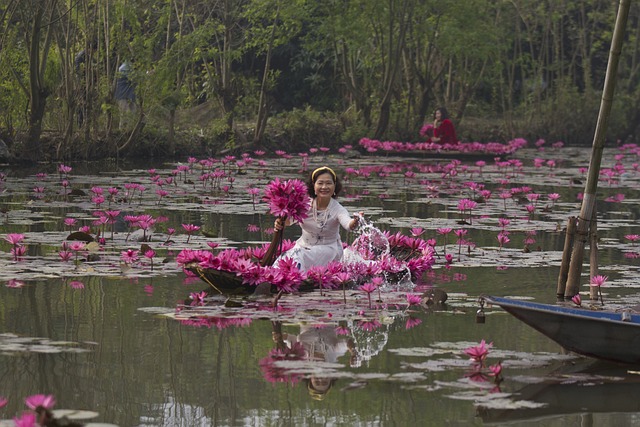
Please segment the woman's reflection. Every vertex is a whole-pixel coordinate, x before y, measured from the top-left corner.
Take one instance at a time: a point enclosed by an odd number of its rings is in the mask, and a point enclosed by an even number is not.
[[[270,352],[269,356],[261,361],[261,366],[266,378],[273,382],[298,382],[302,376],[293,374],[282,368],[278,361],[293,361],[298,360],[310,362],[331,363],[338,363],[338,359],[347,354],[350,354],[350,365],[356,360],[355,346],[351,338],[339,336],[335,324],[309,325],[300,325],[299,334],[282,332],[282,322],[272,322],[273,330],[272,334],[273,340],[276,344],[276,348]],[[305,378],[309,395],[314,399],[319,400],[324,399],[333,386],[335,379],[327,375],[312,374]]]

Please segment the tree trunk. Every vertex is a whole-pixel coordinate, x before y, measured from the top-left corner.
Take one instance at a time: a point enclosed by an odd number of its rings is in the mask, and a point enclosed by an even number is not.
[[[168,132],[167,139],[169,155],[171,156],[175,155],[175,125],[176,109],[172,107],[169,111],[169,115]]]
[[[47,10],[51,11],[49,21],[51,21],[52,12],[55,8],[56,1],[49,2],[36,2],[33,18],[31,37],[28,41],[29,51],[29,93],[30,105],[28,129],[28,138],[25,145],[26,149],[25,158],[32,161],[38,161],[42,157],[40,136],[41,136],[47,98],[51,93],[45,85],[44,78],[53,25],[45,26],[46,31],[43,37],[43,29],[42,25],[44,16]]]
[[[276,12],[271,34],[267,50],[263,76],[259,99],[258,110],[255,128],[253,143],[257,145],[261,141],[265,131],[268,117],[268,104],[266,91],[267,91],[266,87],[270,70],[270,64],[279,16],[279,4]]]

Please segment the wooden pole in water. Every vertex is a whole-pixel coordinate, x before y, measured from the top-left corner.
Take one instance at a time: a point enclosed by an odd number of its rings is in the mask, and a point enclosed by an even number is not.
[[[589,245],[590,259],[590,278],[599,274],[599,269],[598,265],[599,263],[598,246],[597,223],[597,211],[594,209],[590,231],[590,241]],[[595,286],[590,286],[590,299],[593,301],[599,298],[598,292],[598,288]]]
[[[620,0],[610,51],[602,98],[592,146],[592,150],[587,179],[580,213],[578,219],[577,230],[572,252],[568,278],[565,293],[565,299],[569,299],[578,293],[580,284],[585,244],[588,236],[589,228],[595,205],[595,199],[606,132],[610,114],[617,77],[617,71],[631,0]]]
[[[557,287],[557,298],[559,302],[564,300],[564,296],[565,292],[569,269],[571,252],[575,234],[576,226],[576,216],[571,216],[568,220],[567,224],[563,254],[560,271],[559,273]]]

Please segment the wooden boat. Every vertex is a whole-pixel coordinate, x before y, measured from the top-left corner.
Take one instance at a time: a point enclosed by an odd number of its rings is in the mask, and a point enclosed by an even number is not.
[[[258,287],[265,288],[267,292],[276,293],[278,289],[266,283],[258,286],[244,283],[241,277],[232,272],[224,270],[208,269],[201,268],[198,264],[194,263],[184,267],[193,273],[204,282],[208,284],[221,294],[228,295],[249,295],[255,293]],[[298,288],[298,292],[306,292],[311,291],[315,288],[312,282],[304,281]]]
[[[202,268],[196,261],[183,266],[184,268],[209,285],[219,293],[227,295],[246,295],[258,292],[262,293],[266,292],[277,293],[278,289],[267,282],[257,286],[252,284],[244,283],[242,277],[234,272],[222,269]],[[389,247],[389,254],[397,260],[405,262],[412,258],[421,256],[421,252],[405,246],[399,245],[394,245]],[[296,288],[300,292],[305,292],[312,291],[316,286],[312,280],[305,280]],[[400,281],[406,273],[405,270],[397,273],[385,273],[386,279],[392,282]],[[353,281],[349,281],[344,285],[348,288],[352,288],[360,283]],[[433,296],[433,301],[444,302],[446,298],[442,299],[442,295]],[[272,242],[268,248],[277,248],[277,243]],[[378,233],[382,232],[376,229]],[[260,288],[259,292],[256,288]],[[267,264],[272,264],[272,261]]]
[[[579,354],[599,359],[628,364],[640,364],[640,315],[629,311],[615,312],[594,310],[533,302],[492,296],[482,296],[481,301],[498,306],[526,324],[537,330],[559,344],[564,348]]]
[[[483,296],[480,300],[498,305],[518,319],[542,333],[570,351],[599,359],[631,364],[640,364],[640,316],[629,310],[619,312],[590,310],[562,305],[553,305],[489,296]],[[604,148],[607,124],[611,109],[615,86],[619,53],[624,39],[624,30],[630,7],[630,0],[622,0],[617,15],[611,46],[599,116],[596,126],[590,162],[579,217],[570,219],[569,224],[576,224],[575,236],[590,236],[593,250],[597,254],[596,218],[596,193],[600,174],[600,165]],[[557,297],[567,301],[578,295],[586,238],[570,238],[568,232],[558,283]],[[592,258],[593,262],[592,267],[597,267],[597,256]]]
[[[512,142],[505,144],[495,142],[491,143],[467,142],[461,142],[455,145],[443,145],[435,143],[417,142],[416,143],[408,142],[379,141],[366,138],[362,138],[360,142],[359,151],[362,155],[409,157],[423,158],[441,160],[447,160],[456,159],[462,161],[481,161],[492,162],[497,159],[504,160],[521,148],[526,143]]]

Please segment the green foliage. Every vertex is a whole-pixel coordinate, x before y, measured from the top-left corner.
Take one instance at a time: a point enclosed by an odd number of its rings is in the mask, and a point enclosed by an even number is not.
[[[342,126],[336,114],[319,112],[308,107],[301,109],[294,109],[289,112],[283,112],[271,118],[268,124],[268,132],[272,144],[277,147],[284,148],[291,151],[299,150],[304,151],[309,147],[328,147],[337,148],[343,145],[341,140]]]
[[[111,140],[117,109],[113,100],[117,66],[128,59],[134,67],[130,77],[136,84],[136,95],[154,139],[180,130],[196,136],[206,132],[214,147],[244,147],[264,117],[271,117],[262,143],[303,145],[355,143],[362,137],[379,133],[381,139],[415,140],[419,126],[436,106],[445,105],[461,126],[467,139],[485,140],[500,136],[529,136],[588,144],[592,137],[617,5],[599,0],[586,0],[582,2],[461,0],[386,1],[354,0],[231,0],[227,2],[125,1],[80,0],[69,5],[68,15],[78,18],[55,20],[47,29],[53,36],[41,85],[52,94],[46,101],[45,131],[61,133],[71,127],[70,141]],[[29,127],[29,59],[27,45],[33,14],[26,2],[9,2],[15,14],[3,14],[0,62],[0,134],[25,135]],[[620,80],[610,123],[610,138],[635,139],[635,124],[640,118],[640,105],[633,96],[640,91],[636,57],[640,57],[640,46],[635,39],[640,21],[630,18],[618,75]],[[84,64],[92,78],[86,102],[92,99],[90,129],[66,126],[72,118],[68,106],[78,104],[65,78],[66,60],[88,45],[95,45],[91,64]],[[181,117],[206,101],[210,112],[192,120],[178,120],[173,130],[170,111]],[[631,17],[638,17],[640,5],[633,3]],[[489,117],[491,126],[480,125]]]

